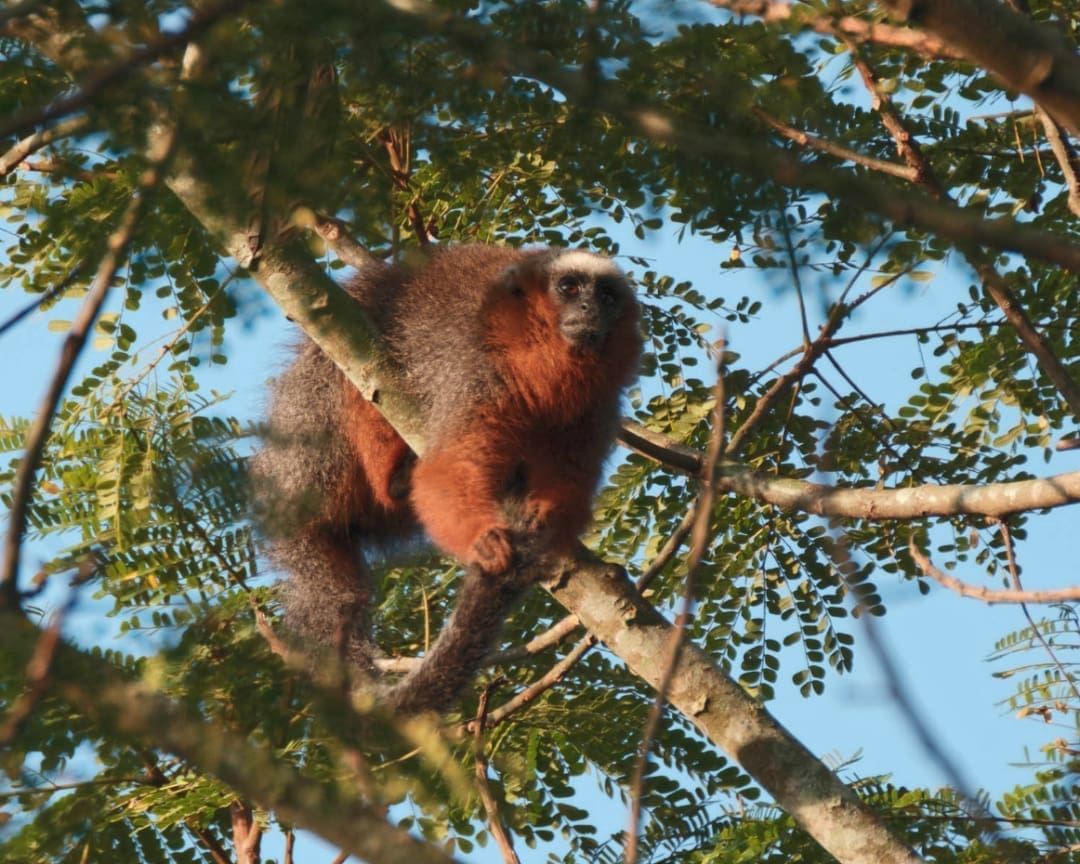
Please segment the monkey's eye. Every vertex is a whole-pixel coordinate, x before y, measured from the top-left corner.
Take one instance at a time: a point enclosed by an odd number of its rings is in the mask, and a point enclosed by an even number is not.
[[[575,276],[564,276],[559,279],[556,285],[557,291],[562,297],[569,298],[575,297],[579,295],[581,288],[581,280]]]

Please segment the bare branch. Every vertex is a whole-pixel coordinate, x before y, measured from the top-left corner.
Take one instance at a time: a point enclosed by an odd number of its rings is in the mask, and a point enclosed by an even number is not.
[[[962,596],[978,599],[990,604],[1007,603],[1012,604],[1035,603],[1057,603],[1080,600],[1080,586],[1040,591],[1029,591],[1018,589],[990,589],[969,584],[947,574],[934,566],[928,557],[918,549],[913,536],[909,548],[910,554],[923,573],[944,587]]]
[[[643,591],[659,574],[679,549],[696,524],[696,508],[690,508],[684,516],[680,523],[636,582],[636,586],[639,591]]]
[[[563,680],[568,671],[598,642],[592,635],[585,635],[567,655],[549,669],[542,677],[487,715],[487,725],[490,727],[503,722],[511,716],[536,701],[539,696]],[[464,726],[467,732],[475,732],[473,720]],[[576,622],[576,616],[567,616],[573,618]]]
[[[321,214],[315,214],[314,230],[328,244],[341,261],[357,270],[361,270],[379,262],[373,255],[368,250],[355,241],[347,226],[342,220]]]
[[[484,750],[484,730],[487,724],[487,704],[492,693],[502,682],[500,678],[486,685],[481,695],[476,717],[473,722],[474,742],[474,764],[477,786],[488,821],[489,831],[495,839],[505,864],[520,864],[520,860],[514,850],[512,840],[504,825],[487,777],[488,763]]]
[[[259,864],[262,830],[255,818],[253,810],[241,800],[237,799],[233,801],[229,808],[232,827],[233,845],[236,855],[236,864]]]
[[[85,130],[89,125],[89,119],[85,116],[76,116],[58,123],[51,127],[37,131],[19,141],[0,157],[0,179],[4,178],[30,155],[59,140]]]
[[[949,517],[964,514],[999,517],[1022,512],[1066,506],[1080,502],[1080,470],[1044,478],[977,485],[945,485],[927,484],[905,488],[842,488],[777,476],[725,460],[717,491],[738,493],[784,509],[796,510],[832,517],[867,519],[909,519],[928,516]],[[670,469],[691,476],[700,475],[701,453],[625,419],[619,437],[623,444]]]
[[[808,146],[835,157],[885,174],[909,181],[915,181],[916,175],[912,168],[865,155],[858,152],[797,129],[787,124],[760,108],[756,106],[753,110],[754,115],[785,137],[804,147]]]

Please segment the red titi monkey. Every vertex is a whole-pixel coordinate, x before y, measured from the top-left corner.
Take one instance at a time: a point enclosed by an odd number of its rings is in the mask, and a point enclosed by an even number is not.
[[[428,451],[414,464],[407,444],[320,350],[308,341],[274,387],[265,445],[252,464],[258,507],[273,563],[286,572],[286,622],[299,638],[339,648],[349,662],[370,673],[376,650],[371,642],[368,606],[372,594],[362,552],[425,532],[434,543],[469,567],[455,611],[421,667],[390,691],[390,702],[399,712],[446,708],[470,679],[491,644],[520,586],[509,575],[532,552],[568,552],[589,521],[593,493],[616,430],[621,392],[634,379],[641,347],[637,304],[623,272],[607,259],[587,252],[549,249],[521,250],[488,246],[438,246],[419,268],[377,265],[365,269],[349,287],[381,335],[387,357],[401,370],[400,380],[421,411]]]

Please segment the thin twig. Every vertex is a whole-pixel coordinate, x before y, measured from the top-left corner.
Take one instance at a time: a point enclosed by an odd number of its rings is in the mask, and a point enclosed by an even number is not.
[[[811,147],[827,154],[882,173],[910,181],[914,181],[916,177],[914,169],[891,162],[871,157],[791,126],[758,107],[753,107],[754,115],[785,137],[804,147]]]
[[[503,722],[511,716],[536,701],[539,696],[560,682],[571,668],[598,642],[596,638],[589,633],[577,643],[567,655],[549,669],[543,676],[495,710],[488,712],[486,722],[490,728]],[[475,720],[468,722],[465,726],[465,731],[475,733]]]
[[[666,645],[664,668],[646,724],[630,785],[631,802],[624,848],[624,861],[628,864],[636,864],[639,852],[638,841],[641,811],[641,800],[651,747],[659,726],[671,681],[679,659],[695,601],[695,585],[697,574],[709,541],[717,478],[722,470],[721,455],[725,448],[724,405],[725,400],[723,367],[724,345],[722,340],[716,353],[719,358],[715,395],[713,430],[701,478],[701,488],[695,504],[691,546],[679,612],[676,618]]]
[[[635,586],[639,592],[643,591],[659,574],[674,556],[692,530],[695,523],[695,511],[692,507],[684,516],[680,523],[670,536],[646,569],[636,581]]]
[[[488,821],[490,834],[494,837],[506,864],[520,864],[519,858],[514,850],[512,840],[504,825],[487,777],[488,761],[484,751],[484,731],[487,721],[487,707],[490,696],[504,680],[500,678],[488,684],[481,693],[477,714],[474,723],[474,763],[477,786]]]
[[[1021,609],[1035,637],[1060,673],[1063,681],[1067,683],[1072,692],[1074,699],[1080,702],[1080,692],[1072,676],[1058,657],[1056,653],[1040,631],[1025,603],[1021,603]],[[1000,520],[998,524],[1004,543],[1009,571],[1012,582],[1017,590],[1022,590],[1022,585],[1016,560],[1011,532],[1005,520]]]
[[[0,725],[0,747],[5,747],[13,742],[20,729],[48,688],[49,682],[49,673],[59,641],[63,622],[67,608],[57,612],[47,628],[41,633],[25,669],[24,677],[25,683],[23,691],[11,706]]]
[[[118,226],[108,238],[105,253],[94,282],[65,339],[57,369],[28,434],[23,458],[20,463],[13,486],[8,530],[0,579],[0,606],[16,607],[19,603],[17,580],[21,548],[36,470],[41,459],[54,415],[74,366],[108,295],[110,287],[138,227],[149,197],[162,178],[165,164],[172,152],[176,130],[156,137],[150,155],[150,161]]]
[[[1080,586],[1058,589],[1051,589],[1039,591],[1029,591],[1018,588],[997,590],[969,584],[949,575],[934,566],[928,557],[917,548],[913,535],[909,548],[910,554],[923,573],[944,587],[962,596],[978,599],[990,604],[1024,604],[1028,603],[1049,604],[1080,600]],[[1014,583],[1018,582],[1014,576]]]
[[[1080,178],[1078,178],[1078,161],[1076,152],[1063,133],[1062,129],[1048,112],[1036,104],[1034,113],[1042,126],[1051,150],[1062,172],[1067,190],[1067,201],[1069,209],[1075,215],[1080,216]]]
[[[388,127],[380,131],[377,138],[383,145],[390,159],[391,173],[394,188],[398,191],[409,195],[406,212],[415,236],[422,247],[430,246],[432,239],[419,205],[418,195],[411,187],[411,133],[408,129],[401,131],[393,127]]]
[[[46,303],[63,293],[67,288],[80,274],[83,268],[79,262],[61,280],[39,297],[35,299],[0,325],[0,337]]]
[[[262,609],[258,605],[254,595],[249,595],[249,601],[254,614],[257,629],[267,642],[272,652],[284,660],[287,666],[297,666],[294,654],[275,632]]]
[[[890,652],[883,641],[876,623],[857,592],[848,590],[863,623],[862,629],[872,653],[882,672],[889,694],[923,750],[934,764],[939,766],[948,780],[949,785],[958,792],[969,805],[973,813],[981,815],[984,808],[970,792],[973,788],[958,765],[940,744],[914,703]],[[846,534],[839,534],[830,550],[834,569],[847,585],[846,575],[851,561],[850,546]]]
[[[576,615],[569,614],[523,645],[514,647],[492,655],[486,660],[484,665],[505,664],[515,662],[536,654],[560,642],[580,627],[580,622]]]

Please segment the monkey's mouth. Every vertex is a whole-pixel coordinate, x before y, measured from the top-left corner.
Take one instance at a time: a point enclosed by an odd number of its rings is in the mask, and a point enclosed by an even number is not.
[[[596,326],[594,322],[577,322],[571,320],[564,321],[560,329],[563,336],[567,341],[576,346],[595,350],[601,347],[606,336],[606,330]]]

